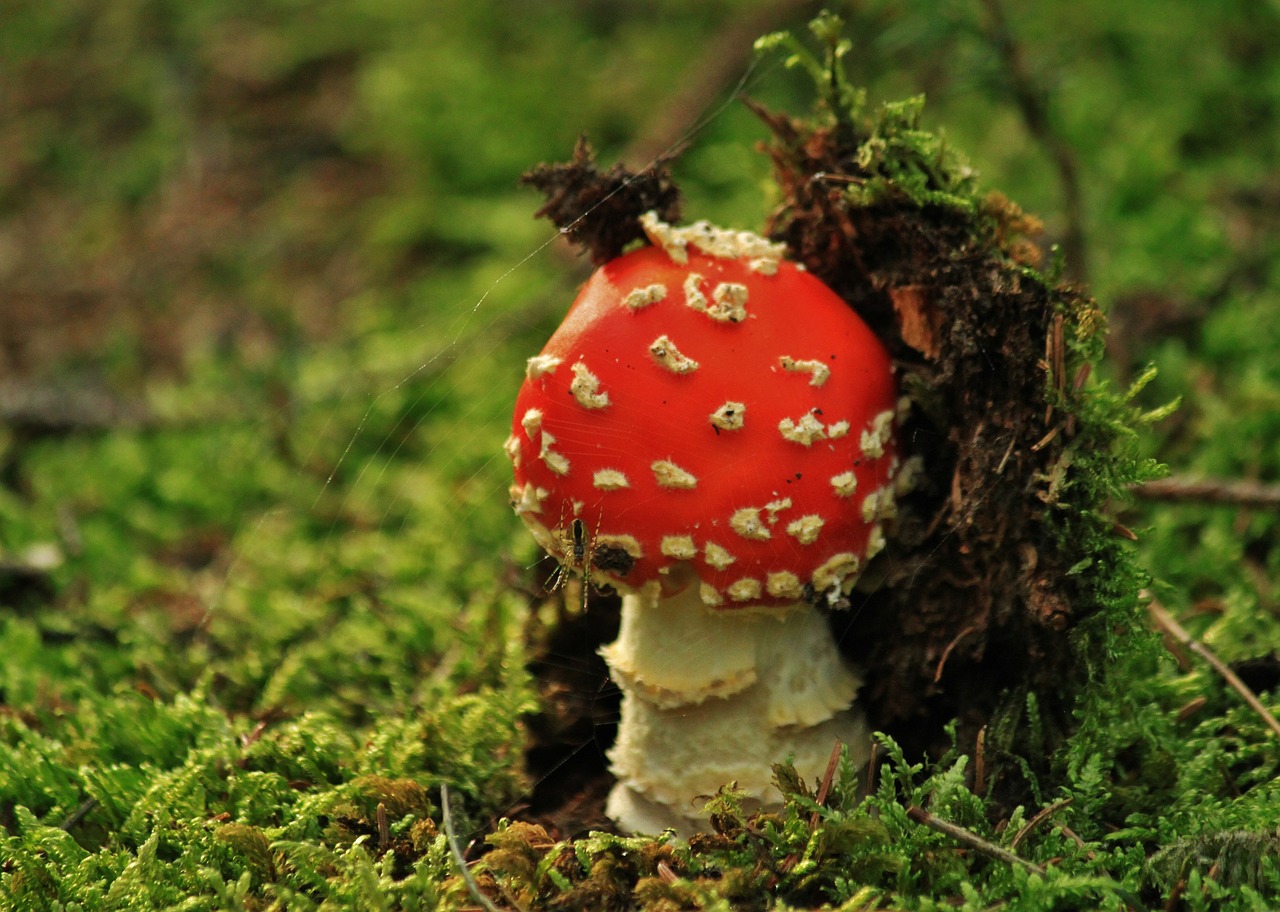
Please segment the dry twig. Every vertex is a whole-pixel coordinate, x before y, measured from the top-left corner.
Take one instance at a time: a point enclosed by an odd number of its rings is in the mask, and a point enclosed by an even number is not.
[[[914,805],[907,809],[907,816],[915,822],[945,834],[967,846],[990,858],[1015,866],[1020,866],[1039,873],[1045,873],[1044,867],[1028,861],[1009,851],[984,839],[976,834],[957,825],[939,818],[918,806]]]
[[[460,848],[453,828],[450,791],[448,785],[441,783],[440,790],[442,820],[447,842],[462,879],[472,897],[488,912],[504,912],[482,892],[469,871],[468,865]]]
[[[836,738],[823,779],[815,796],[815,803],[820,806],[824,805],[827,800],[844,744]],[[786,857],[778,868],[782,872],[789,872],[800,859],[800,852],[797,850]],[[816,808],[811,814],[809,821],[809,828],[812,833],[817,830],[820,819],[820,813]]]
[[[1024,825],[1013,838],[1010,843],[1011,848],[1016,848],[1023,838],[1037,826],[1057,812],[1071,803],[1072,799],[1068,797],[1059,800],[1043,808],[1030,819]]]
[[[378,833],[378,849],[379,853],[383,853],[391,846],[392,836],[390,830],[390,823],[387,809],[384,802],[379,802],[376,811],[376,822]]]
[[[46,386],[5,381],[0,383],[0,424],[38,435],[54,435],[84,432],[98,432],[146,426],[150,421],[147,408],[141,401],[121,399],[104,390],[78,387]]]
[[[824,805],[829,795],[830,790],[843,748],[843,742],[836,739],[824,776],[815,798],[816,803],[820,806]],[[816,809],[811,815],[809,825],[811,831],[816,830],[819,820],[819,813]]]
[[[63,822],[59,827],[65,831],[69,831],[76,827],[91,812],[98,807],[98,803],[97,799],[89,798],[73,811]]]
[[[1156,601],[1152,598],[1148,604],[1148,610],[1153,620],[1161,631],[1171,637],[1178,643],[1208,663],[1244,700],[1276,735],[1280,737],[1280,722],[1228,665],[1220,659],[1206,646],[1193,638],[1177,621],[1173,616]]]
[[[987,787],[985,753],[985,742],[987,726],[983,725],[977,732],[974,748],[974,768],[973,793],[981,797],[985,796]]]
[[[876,777],[878,769],[879,753],[878,742],[873,740],[871,746],[866,766],[866,777],[864,794],[869,795],[875,791],[876,787]]]
[[[1272,510],[1280,510],[1280,485],[1241,479],[1194,479],[1175,476],[1147,482],[1132,488],[1133,493],[1141,499],[1177,502],[1188,501]]]

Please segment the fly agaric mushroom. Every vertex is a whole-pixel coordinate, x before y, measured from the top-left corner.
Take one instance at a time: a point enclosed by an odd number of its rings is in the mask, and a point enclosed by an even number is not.
[[[642,221],[653,245],[619,256],[595,272],[542,352],[529,360],[506,449],[514,464],[513,506],[540,544],[566,567],[624,592],[620,635],[602,652],[623,695],[620,728],[609,758],[617,781],[607,811],[622,828],[638,833],[672,827],[684,834],[700,829],[694,800],[734,781],[753,807],[775,806],[781,798],[771,783],[771,765],[790,756],[801,775],[819,779],[837,738],[847,743],[855,763],[866,757],[870,738],[854,697],[862,681],[837,651],[821,606],[842,601],[867,560],[884,546],[882,523],[893,514],[897,448],[894,433],[895,385],[887,352],[869,329],[833,291],[783,257],[783,247],[748,233],[726,231],[701,223],[677,229],[648,214]]]

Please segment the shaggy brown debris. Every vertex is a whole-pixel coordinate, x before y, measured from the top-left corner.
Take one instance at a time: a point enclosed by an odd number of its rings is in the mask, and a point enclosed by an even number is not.
[[[906,451],[924,459],[920,484],[901,504],[899,529],[880,565],[886,582],[850,612],[833,616],[836,625],[856,614],[856,630],[844,638],[849,653],[866,667],[872,722],[915,749],[940,746],[941,722],[959,717],[961,747],[973,751],[981,728],[997,721],[985,744],[996,755],[1014,748],[1034,755],[1052,746],[1026,744],[1012,728],[1028,691],[1036,691],[1049,729],[1066,727],[1079,668],[1064,634],[1090,610],[1078,604],[1066,571],[1075,558],[1061,554],[1045,517],[1057,496],[1064,446],[1075,430],[1073,421],[1049,407],[1049,389],[1065,384],[1064,315],[1096,317],[1092,303],[1074,287],[1049,288],[1024,265],[1035,256],[1023,235],[1037,227],[1004,198],[993,195],[978,215],[890,195],[869,206],[851,205],[845,187],[873,176],[859,171],[852,142],[838,138],[838,131],[815,128],[757,109],[775,135],[769,150],[784,200],[771,221],[771,233],[867,319],[894,353],[912,408],[901,429]]]
[[[655,210],[663,221],[673,223],[679,220],[681,198],[666,168],[669,158],[661,157],[649,168],[636,174],[617,164],[604,173],[597,168],[592,149],[584,138],[579,138],[571,162],[558,164],[540,164],[522,176],[522,182],[535,187],[547,197],[547,202],[535,215],[549,219],[577,245],[588,252],[593,264],[600,265],[618,256],[627,245],[645,237],[637,216]]]

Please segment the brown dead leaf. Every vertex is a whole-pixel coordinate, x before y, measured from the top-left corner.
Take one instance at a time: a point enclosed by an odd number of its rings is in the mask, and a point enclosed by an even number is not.
[[[944,316],[927,297],[923,286],[910,285],[890,289],[889,293],[898,319],[901,336],[905,343],[931,360],[937,359],[941,349],[939,334]]]

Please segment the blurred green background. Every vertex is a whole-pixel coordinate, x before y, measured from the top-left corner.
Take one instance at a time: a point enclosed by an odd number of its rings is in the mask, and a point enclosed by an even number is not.
[[[515,628],[525,607],[519,588],[535,551],[507,510],[503,441],[524,362],[554,327],[587,269],[532,213],[541,203],[517,178],[536,162],[565,159],[585,132],[604,162],[641,166],[682,141],[689,146],[675,166],[689,217],[758,229],[774,201],[760,123],[734,97],[739,92],[798,115],[809,111],[811,88],[777,56],[755,59],[750,44],[762,32],[803,28],[816,3],[647,0],[206,0],[8,0],[0,4],[0,656],[0,822],[19,856],[76,813],[80,851],[106,852],[123,872],[167,821],[220,815],[325,843],[314,808],[357,799],[366,774],[453,782],[469,794],[477,821],[520,799],[518,716],[531,705]],[[981,180],[1045,219],[1045,243],[1070,247],[1069,273],[1086,280],[1113,319],[1109,375],[1124,381],[1150,360],[1161,370],[1142,400],[1185,403],[1143,446],[1178,472],[1280,483],[1280,6],[1273,2],[1174,0],[1043,2],[831,2],[848,23],[850,76],[875,102],[926,93],[925,121],[968,155]],[[1122,507],[1162,600],[1231,660],[1269,654],[1280,640],[1280,549],[1275,511],[1141,503]],[[168,805],[156,777],[246,762],[276,789],[258,805],[209,791]],[[305,742],[317,768],[286,769]]]

